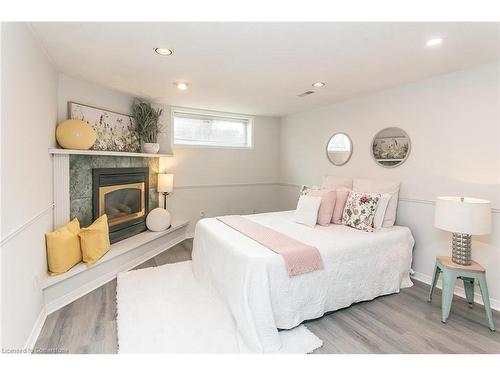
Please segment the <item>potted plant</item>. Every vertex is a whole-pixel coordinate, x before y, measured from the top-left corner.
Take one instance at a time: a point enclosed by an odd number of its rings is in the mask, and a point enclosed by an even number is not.
[[[136,126],[136,130],[141,141],[142,147],[142,151],[146,153],[158,153],[160,146],[157,142],[158,133],[161,131],[161,124],[159,123],[159,119],[164,109],[154,109],[151,104],[142,100],[136,99],[132,106],[132,113]]]

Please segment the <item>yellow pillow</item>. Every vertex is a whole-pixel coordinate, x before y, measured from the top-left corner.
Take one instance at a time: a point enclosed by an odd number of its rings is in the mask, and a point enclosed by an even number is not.
[[[102,256],[108,252],[110,248],[109,235],[109,230],[107,216],[104,214],[88,227],[80,230],[79,234],[82,253],[83,261],[89,266],[99,260]]]
[[[49,273],[52,275],[57,275],[66,272],[76,264],[82,261],[82,256],[80,246],[80,241],[78,235],[80,228],[79,220],[75,217],[71,222],[60,228],[52,232],[46,233],[46,240],[47,258]]]

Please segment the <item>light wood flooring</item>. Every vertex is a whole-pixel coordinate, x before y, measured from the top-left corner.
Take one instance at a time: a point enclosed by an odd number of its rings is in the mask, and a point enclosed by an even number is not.
[[[380,297],[372,301],[359,303],[347,308],[333,312],[318,319],[306,322],[308,328],[324,341],[324,345],[314,353],[500,353],[500,333],[489,331],[483,307],[479,304],[470,309],[464,299],[455,296],[450,317],[447,324],[440,323],[440,291],[437,292],[431,305],[426,302],[429,286],[416,281],[414,286],[403,290],[398,294]],[[38,350],[53,352],[55,348],[61,352],[76,353],[117,353],[116,304],[116,279],[108,283],[48,316],[36,344]],[[186,240],[142,264],[136,268],[152,267],[191,259],[192,240]],[[500,313],[494,312],[495,325],[500,329]]]

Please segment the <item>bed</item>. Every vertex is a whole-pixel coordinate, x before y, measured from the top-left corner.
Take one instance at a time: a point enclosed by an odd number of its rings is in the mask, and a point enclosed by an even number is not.
[[[287,211],[244,216],[249,219],[285,234],[306,244],[314,246],[319,250],[324,264],[324,269],[295,276],[288,276],[282,257],[214,218],[199,221],[196,227],[193,248],[193,270],[197,280],[210,287],[226,301],[238,326],[240,347],[253,352],[277,352],[281,345],[277,329],[291,329],[306,320],[321,317],[327,312],[346,307],[356,302],[370,300],[379,296],[399,292],[400,288],[413,286],[409,276],[414,242],[411,232],[407,227],[396,226],[369,233],[340,225],[309,227],[293,222],[293,211]]]

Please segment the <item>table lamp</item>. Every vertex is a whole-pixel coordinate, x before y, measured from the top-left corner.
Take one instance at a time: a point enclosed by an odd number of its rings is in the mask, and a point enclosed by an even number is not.
[[[159,174],[158,175],[158,186],[157,188],[158,192],[162,193],[164,197],[164,206],[163,204],[164,209],[167,209],[167,195],[173,191],[173,174],[169,174],[161,173]]]
[[[471,265],[471,235],[482,235],[489,234],[491,230],[491,202],[487,200],[473,198],[457,197],[437,197],[436,201],[434,225],[438,228],[447,231],[452,232],[452,262],[466,266]]]

